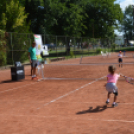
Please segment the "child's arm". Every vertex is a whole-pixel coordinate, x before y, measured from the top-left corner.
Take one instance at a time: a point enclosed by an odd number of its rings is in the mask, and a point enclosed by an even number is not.
[[[107,80],[108,82],[108,78],[107,76]],[[103,86],[106,86],[107,82],[106,84]]]

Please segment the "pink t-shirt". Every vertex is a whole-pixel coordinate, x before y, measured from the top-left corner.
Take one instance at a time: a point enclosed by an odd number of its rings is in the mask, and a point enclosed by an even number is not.
[[[107,83],[117,83],[117,81],[120,76],[121,75],[116,74],[112,75],[113,74],[108,74],[107,77],[108,78]]]

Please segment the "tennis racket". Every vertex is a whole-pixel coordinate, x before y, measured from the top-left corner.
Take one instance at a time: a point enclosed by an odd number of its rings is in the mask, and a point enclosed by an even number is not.
[[[121,74],[120,75],[124,77],[126,81],[127,82],[134,85],[134,78],[125,76],[126,75]]]

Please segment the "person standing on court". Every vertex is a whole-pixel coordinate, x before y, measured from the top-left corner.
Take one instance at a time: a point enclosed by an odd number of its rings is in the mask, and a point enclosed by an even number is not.
[[[35,48],[36,44],[34,41],[32,44],[32,47],[29,48],[28,53],[29,51],[28,55],[31,65],[31,70],[32,80],[37,79],[36,72],[37,63],[36,50],[36,46]]]
[[[124,61],[122,59],[123,55],[122,57],[122,52],[120,51],[118,55],[118,57],[119,67],[122,67],[122,62]]]

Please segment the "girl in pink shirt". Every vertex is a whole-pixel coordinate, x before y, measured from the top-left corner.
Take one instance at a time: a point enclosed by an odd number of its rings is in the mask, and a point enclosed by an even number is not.
[[[116,100],[117,100],[118,93],[118,89],[116,85],[117,82],[119,77],[121,76],[115,73],[116,69],[115,66],[112,65],[108,67],[109,74],[107,76],[107,80],[106,89],[108,92],[108,97],[106,102],[107,104],[111,101],[109,101],[110,95],[112,92],[114,95],[114,101],[112,105],[113,107],[117,106]]]

